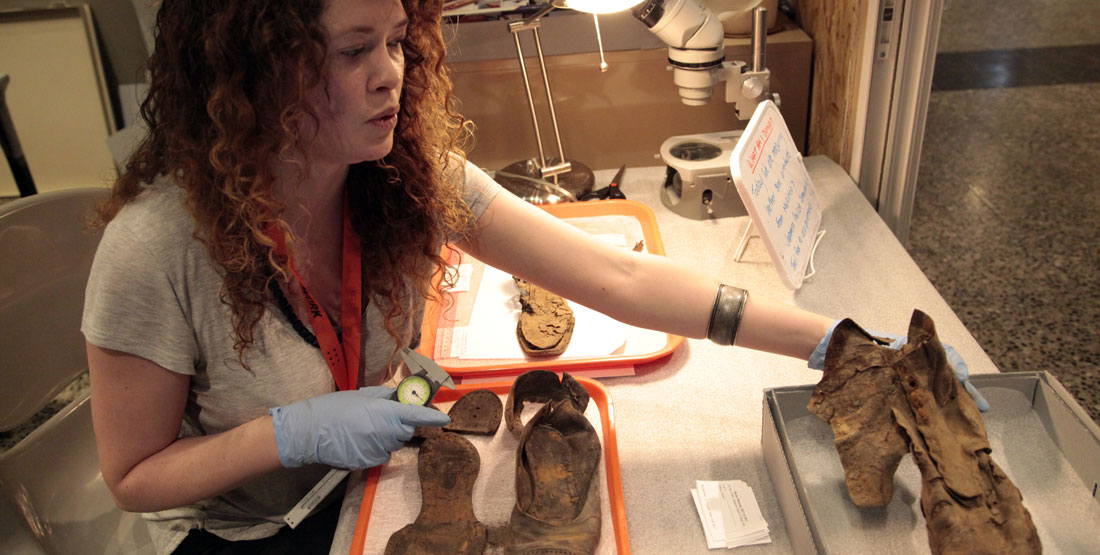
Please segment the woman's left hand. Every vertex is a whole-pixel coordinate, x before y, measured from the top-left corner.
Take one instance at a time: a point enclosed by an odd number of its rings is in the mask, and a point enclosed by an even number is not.
[[[329,393],[281,407],[271,409],[279,459],[285,467],[295,467],[313,463],[320,463],[339,468],[354,469],[371,467],[382,464],[389,460],[391,452],[401,448],[413,434],[416,426],[442,426],[451,422],[447,415],[433,408],[403,404],[392,400],[393,387],[373,386],[354,390]]]

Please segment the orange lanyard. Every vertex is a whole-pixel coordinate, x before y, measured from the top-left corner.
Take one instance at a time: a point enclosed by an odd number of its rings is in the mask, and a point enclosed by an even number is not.
[[[306,303],[312,328],[324,357],[339,390],[355,389],[358,385],[358,370],[360,361],[362,304],[361,249],[360,241],[351,224],[350,210],[345,199],[343,214],[342,274],[340,323],[342,331],[342,341],[337,335],[325,311],[309,291],[286,248],[285,237],[272,226],[266,228],[266,233],[276,244],[275,255],[286,258],[290,269],[300,284]]]

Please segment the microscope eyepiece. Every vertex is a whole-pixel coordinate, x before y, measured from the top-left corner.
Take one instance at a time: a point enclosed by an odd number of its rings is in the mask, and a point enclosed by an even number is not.
[[[664,4],[664,0],[647,0],[632,10],[632,14],[649,28],[654,27],[660,20],[663,16],[665,11]]]

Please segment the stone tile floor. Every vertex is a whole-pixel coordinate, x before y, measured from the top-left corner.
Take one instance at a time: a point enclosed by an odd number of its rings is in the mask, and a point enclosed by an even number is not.
[[[1017,0],[955,0],[945,9],[923,147],[908,248],[911,255],[1002,371],[1050,370],[1097,422],[1100,418],[1100,207],[1100,74],[1093,59],[1083,64],[1067,63],[1077,56],[1100,53],[1100,1],[1072,0],[1054,3]]]

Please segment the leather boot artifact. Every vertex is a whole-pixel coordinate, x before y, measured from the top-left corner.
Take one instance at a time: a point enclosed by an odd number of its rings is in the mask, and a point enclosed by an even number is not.
[[[974,553],[1041,553],[1037,533],[1019,491],[990,457],[990,449],[980,412],[957,378],[936,335],[931,318],[916,310],[911,320],[907,344],[898,351],[884,346],[848,319],[837,325],[826,355],[825,372],[807,408],[831,424],[851,497],[858,506],[880,506],[888,503],[892,492],[892,477],[899,460],[899,440],[912,453],[922,476],[921,506],[926,522],[931,551],[935,554]]]
[[[936,554],[1024,554],[1041,553],[1040,541],[1029,512],[1023,505],[1021,493],[990,457],[991,450],[980,412],[957,378],[936,335],[932,319],[917,310],[911,319],[908,342],[894,365],[907,400],[907,407],[896,408],[893,413],[908,435],[912,453],[922,476],[921,508],[926,521],[931,551]]]
[[[871,336],[850,320],[844,320],[836,327],[827,352],[823,376],[813,393],[808,409],[828,423],[834,432],[835,444],[843,466],[848,493],[854,504],[861,508],[884,507],[891,501],[894,485],[893,477],[901,459],[909,450],[908,440],[892,415],[892,408],[905,402],[891,364],[897,352],[884,346],[883,342]]]
[[[421,509],[415,521],[399,530],[390,537],[385,550],[385,555],[432,555],[441,553],[471,555],[484,553],[487,542],[487,527],[476,519],[472,507],[473,486],[480,469],[480,457],[473,443],[457,434],[444,432],[423,442],[418,457],[418,472],[422,493]]]
[[[566,350],[572,335],[575,319],[572,311],[565,299],[520,278],[513,278],[520,291],[520,301],[522,308],[516,330],[517,338],[522,349],[528,356],[549,356],[560,355]]]
[[[520,430],[515,485],[517,500],[510,518],[503,547],[506,554],[527,555],[577,555],[594,553],[599,543],[601,526],[600,496],[598,467],[601,453],[600,439],[584,414],[589,398],[584,388],[566,373],[560,382],[553,372],[535,370],[517,378],[507,401],[506,419],[512,431]],[[520,412],[525,402],[546,402],[525,427],[520,424]]]
[[[525,403],[547,403],[554,400],[568,399],[583,412],[589,401],[588,391],[569,374],[564,374],[560,380],[555,372],[544,370],[533,370],[518,376],[513,383],[506,401],[504,416],[508,430],[519,439],[525,430],[520,418]]]

